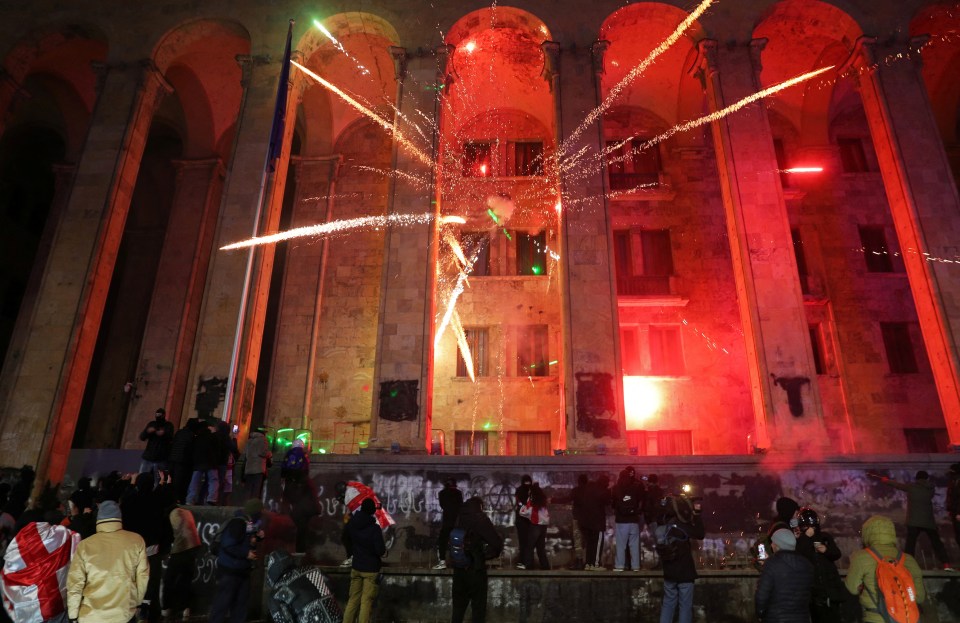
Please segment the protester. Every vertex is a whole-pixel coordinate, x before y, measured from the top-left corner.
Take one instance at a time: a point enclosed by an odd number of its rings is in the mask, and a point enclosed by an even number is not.
[[[777,531],[782,529],[793,530],[794,526],[790,524],[795,517],[800,508],[799,504],[795,500],[786,497],[782,497],[777,499],[775,503],[776,517],[763,536],[754,544],[754,562],[757,569],[760,570],[766,561],[764,557],[759,554],[762,547],[769,557],[772,535]]]
[[[533,552],[536,550],[540,570],[550,570],[550,564],[546,553],[545,544],[546,529],[549,524],[549,515],[546,495],[537,482],[531,484],[527,503],[520,509],[520,515],[529,521],[528,531],[525,546],[521,553],[521,559],[524,569],[533,569]]]
[[[379,577],[382,564],[381,560],[386,551],[382,530],[375,519],[376,505],[372,499],[368,498],[361,503],[360,510],[352,515],[343,532],[343,542],[352,563],[349,597],[344,613],[343,623],[367,623],[372,620],[371,616],[373,603],[379,591]]]
[[[67,582],[68,618],[83,623],[126,623],[133,618],[146,593],[149,575],[145,543],[139,535],[122,529],[121,510],[117,503],[107,500],[99,505],[97,520],[97,533],[79,543],[70,566]]]
[[[244,451],[244,466],[243,475],[246,486],[247,497],[260,499],[262,495],[262,487],[269,467],[268,463],[272,461],[272,453],[269,449],[264,428],[257,428],[250,433]]]
[[[922,470],[917,472],[913,483],[901,483],[887,477],[870,474],[868,475],[882,482],[907,493],[907,502],[906,517],[907,535],[904,550],[907,554],[914,556],[917,539],[920,534],[926,534],[930,541],[935,554],[943,569],[949,571],[953,570],[947,559],[947,553],[938,532],[933,508],[933,500],[935,493],[935,488],[926,471]]]
[[[758,583],[755,598],[755,611],[758,618],[762,623],[810,623],[810,603],[814,573],[813,564],[796,552],[796,537],[790,529],[782,528],[775,531],[771,536],[772,555],[763,567]]]
[[[813,509],[803,508],[798,511],[796,534],[797,538],[796,551],[810,561],[814,569],[814,575],[810,611],[812,623],[843,623],[843,607],[847,599],[847,593],[835,564],[843,555],[830,534],[821,530],[819,515]]]
[[[371,499],[375,506],[375,512],[374,517],[381,530],[385,531],[395,524],[394,519],[383,507],[372,488],[358,481],[341,481],[336,484],[337,497],[344,505],[344,524],[348,523],[351,517],[358,511],[365,500]],[[352,566],[352,561],[349,555],[341,564],[342,568]]]
[[[615,517],[615,544],[616,550],[614,571],[624,571],[626,567],[626,553],[629,546],[631,566],[633,570],[639,570],[641,566],[641,560],[639,542],[640,530],[639,523],[643,509],[643,489],[635,477],[635,472],[633,466],[629,466],[620,472],[617,483],[613,487],[612,498]]]
[[[950,466],[948,474],[949,480],[947,494],[946,509],[954,530],[955,541],[955,545],[960,546],[960,463],[955,463]]]
[[[166,420],[166,412],[164,408],[158,408],[155,413],[155,419],[144,428],[139,437],[141,441],[146,441],[146,447],[142,454],[142,458],[139,473],[152,472],[157,480],[161,471],[168,471],[167,463],[174,434],[174,425]]]
[[[572,526],[572,535],[574,560],[569,568],[573,570],[584,570],[586,566],[586,560],[584,548],[583,526],[589,486],[589,479],[587,474],[580,474],[577,479],[577,485],[573,487],[568,495],[553,497],[548,501],[553,504],[570,504],[573,521]]]
[[[281,477],[287,486],[309,478],[309,469],[310,465],[308,456],[305,449],[305,442],[298,438],[293,441],[291,448],[285,454],[281,467]]]
[[[192,465],[194,439],[199,422],[198,418],[190,418],[184,427],[179,430],[174,434],[168,459],[174,489],[177,502],[185,502],[193,470]]]
[[[96,533],[96,516],[95,511],[96,507],[91,496],[89,503],[82,508],[78,507],[72,499],[68,501],[68,515],[61,523],[61,525],[70,529],[79,534],[81,539],[87,538]]]
[[[181,506],[177,506],[170,511],[168,517],[173,539],[167,566],[163,576],[162,615],[168,621],[175,621],[189,618],[193,595],[192,581],[201,544],[194,516],[189,510]]]
[[[863,611],[863,623],[883,623],[888,620],[878,610],[878,590],[877,575],[878,557],[892,561],[899,561],[913,579],[912,591],[917,605],[923,604],[926,594],[921,571],[915,559],[909,554],[900,552],[897,546],[896,532],[893,522],[887,517],[876,515],[869,518],[862,526],[861,535],[864,548],[852,554],[845,581],[846,589],[853,595],[858,595]]]
[[[679,610],[679,623],[693,623],[693,603],[694,583],[698,576],[693,556],[692,539],[702,540],[705,536],[700,501],[693,501],[683,496],[670,496],[662,506],[663,511],[657,520],[657,549],[663,572],[664,584],[664,591],[659,623],[672,623],[675,611]]]
[[[437,552],[439,561],[433,569],[446,569],[446,551],[451,531],[456,523],[463,501],[463,494],[457,487],[456,478],[450,477],[445,480],[444,487],[438,494],[439,505],[442,511],[441,527],[438,542]]]
[[[643,517],[646,523],[649,533],[653,535],[657,526],[660,500],[664,497],[664,492],[659,483],[659,479],[657,474],[649,474],[645,479],[643,510]]]
[[[223,526],[217,558],[217,586],[210,609],[209,623],[222,623],[228,619],[232,623],[243,623],[247,618],[251,588],[250,578],[254,564],[257,559],[256,545],[265,535],[260,526],[263,504],[259,499],[251,499]]]
[[[11,514],[15,519],[20,517],[27,508],[29,504],[35,478],[35,473],[33,468],[29,465],[25,465],[20,468],[18,480],[13,485],[10,491],[8,501],[5,510]]]
[[[194,505],[201,503],[205,500],[208,505],[216,505],[218,500],[219,484],[219,471],[218,467],[221,453],[219,438],[214,433],[215,425],[205,425],[201,423],[197,428],[193,443],[192,464],[193,470],[187,493],[187,504]],[[206,495],[203,494],[205,484]]]
[[[527,550],[530,527],[530,522],[528,518],[521,516],[520,510],[528,501],[532,484],[532,477],[527,474],[521,475],[521,483],[515,493],[515,525],[517,534],[518,552],[521,561],[516,564],[516,568],[521,569],[525,569],[526,567],[523,561],[523,553]]]
[[[609,487],[609,475],[601,474],[594,483],[590,484],[585,493],[582,527],[586,553],[585,570],[596,571],[604,570],[602,563],[604,540],[607,519],[606,510],[611,503],[611,495]]]
[[[486,619],[486,608],[488,585],[486,561],[500,556],[504,542],[483,510],[482,499],[478,497],[470,497],[462,506],[456,526],[465,530],[465,542],[469,544],[470,563],[466,568],[454,568],[452,594],[452,623],[463,623],[467,608],[471,607],[472,623],[484,623]]]
[[[143,600],[141,618],[153,623],[158,622],[161,614],[160,595],[160,583],[162,572],[162,561],[168,548],[170,528],[164,510],[167,505],[162,498],[161,492],[154,490],[152,472],[138,474],[133,488],[124,495],[120,504],[123,515],[123,529],[139,534],[144,540],[150,575],[146,593]]]
[[[218,472],[218,489],[217,500],[219,505],[229,505],[233,487],[233,470],[240,455],[236,439],[236,427],[232,428],[227,422],[217,421],[215,434],[218,440],[217,468]]]
[[[40,522],[33,522],[26,525],[9,544],[5,551],[0,583],[2,588],[4,610],[15,623],[66,623],[66,573],[80,540],[80,535],[63,526]]]

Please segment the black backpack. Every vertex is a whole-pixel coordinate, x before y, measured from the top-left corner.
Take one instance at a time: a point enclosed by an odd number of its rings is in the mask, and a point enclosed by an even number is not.
[[[215,556],[219,556],[222,543],[222,538],[230,523],[234,521],[240,521],[246,523],[244,519],[240,517],[233,517],[223,524],[214,536],[208,547],[209,553]]]
[[[452,567],[462,569],[472,568],[474,562],[471,553],[472,540],[466,529],[461,527],[455,527],[451,531],[448,543],[448,552],[452,563]]]
[[[674,520],[666,524],[658,526],[655,531],[656,541],[655,549],[659,557],[662,562],[672,562],[680,558],[683,544],[689,542],[689,536]]]

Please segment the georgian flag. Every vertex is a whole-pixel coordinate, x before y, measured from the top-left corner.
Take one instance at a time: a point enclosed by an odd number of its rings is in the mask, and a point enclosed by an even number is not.
[[[63,526],[39,522],[31,522],[25,526],[8,545],[0,578],[2,587],[4,609],[15,623],[39,623],[57,616],[65,611],[67,574],[72,556],[80,540],[80,535]]]
[[[383,509],[379,500],[372,489],[363,483],[355,481],[347,481],[344,501],[348,509],[349,513],[353,514],[358,510],[365,499],[371,499],[377,504],[377,510],[374,516],[383,531],[390,526],[395,524],[395,521],[385,509]]]

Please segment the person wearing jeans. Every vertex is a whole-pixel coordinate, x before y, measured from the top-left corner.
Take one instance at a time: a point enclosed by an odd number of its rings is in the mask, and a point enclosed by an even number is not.
[[[664,588],[663,599],[659,623],[673,623],[675,613],[679,608],[679,623],[693,623],[693,604],[694,582],[698,576],[693,556],[692,539],[704,539],[705,531],[702,520],[700,502],[691,500],[685,496],[671,496],[665,499],[664,511],[658,522],[659,526],[656,531],[657,550],[663,568]]]
[[[612,492],[612,502],[615,514],[615,566],[614,571],[624,571],[626,562],[625,557],[628,546],[630,551],[631,568],[638,571],[641,567],[640,550],[639,545],[640,529],[639,524],[643,507],[643,487],[635,477],[635,469],[631,466],[627,466],[620,474]]]

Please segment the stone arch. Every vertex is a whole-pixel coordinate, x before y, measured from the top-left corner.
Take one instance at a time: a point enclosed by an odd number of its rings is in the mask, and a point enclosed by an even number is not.
[[[960,68],[960,42],[955,34],[960,28],[960,14],[949,5],[938,4],[919,10],[910,23],[909,32],[912,37],[926,37],[926,42],[921,51],[923,62],[922,72],[928,95],[943,140],[951,157],[955,174],[960,170],[960,156],[958,146],[960,142],[960,81],[955,80]]]
[[[216,154],[226,161],[230,154],[216,151],[225,132],[235,124],[242,95],[242,71],[236,59],[238,55],[248,54],[250,50],[250,34],[240,23],[227,20],[201,19],[178,25],[160,38],[152,55],[153,63],[173,88],[172,97],[178,99],[183,112],[184,157],[201,158]]]
[[[864,34],[860,23],[848,12],[836,5],[818,0],[781,0],[770,7],[759,19],[753,33],[754,39],[767,39],[762,55],[761,86],[765,88],[806,72],[829,65],[840,66],[851,54],[858,38]],[[809,145],[827,143],[828,117],[833,85],[839,75],[835,68],[819,79],[779,93],[768,100],[768,104],[798,128],[803,142]]]

